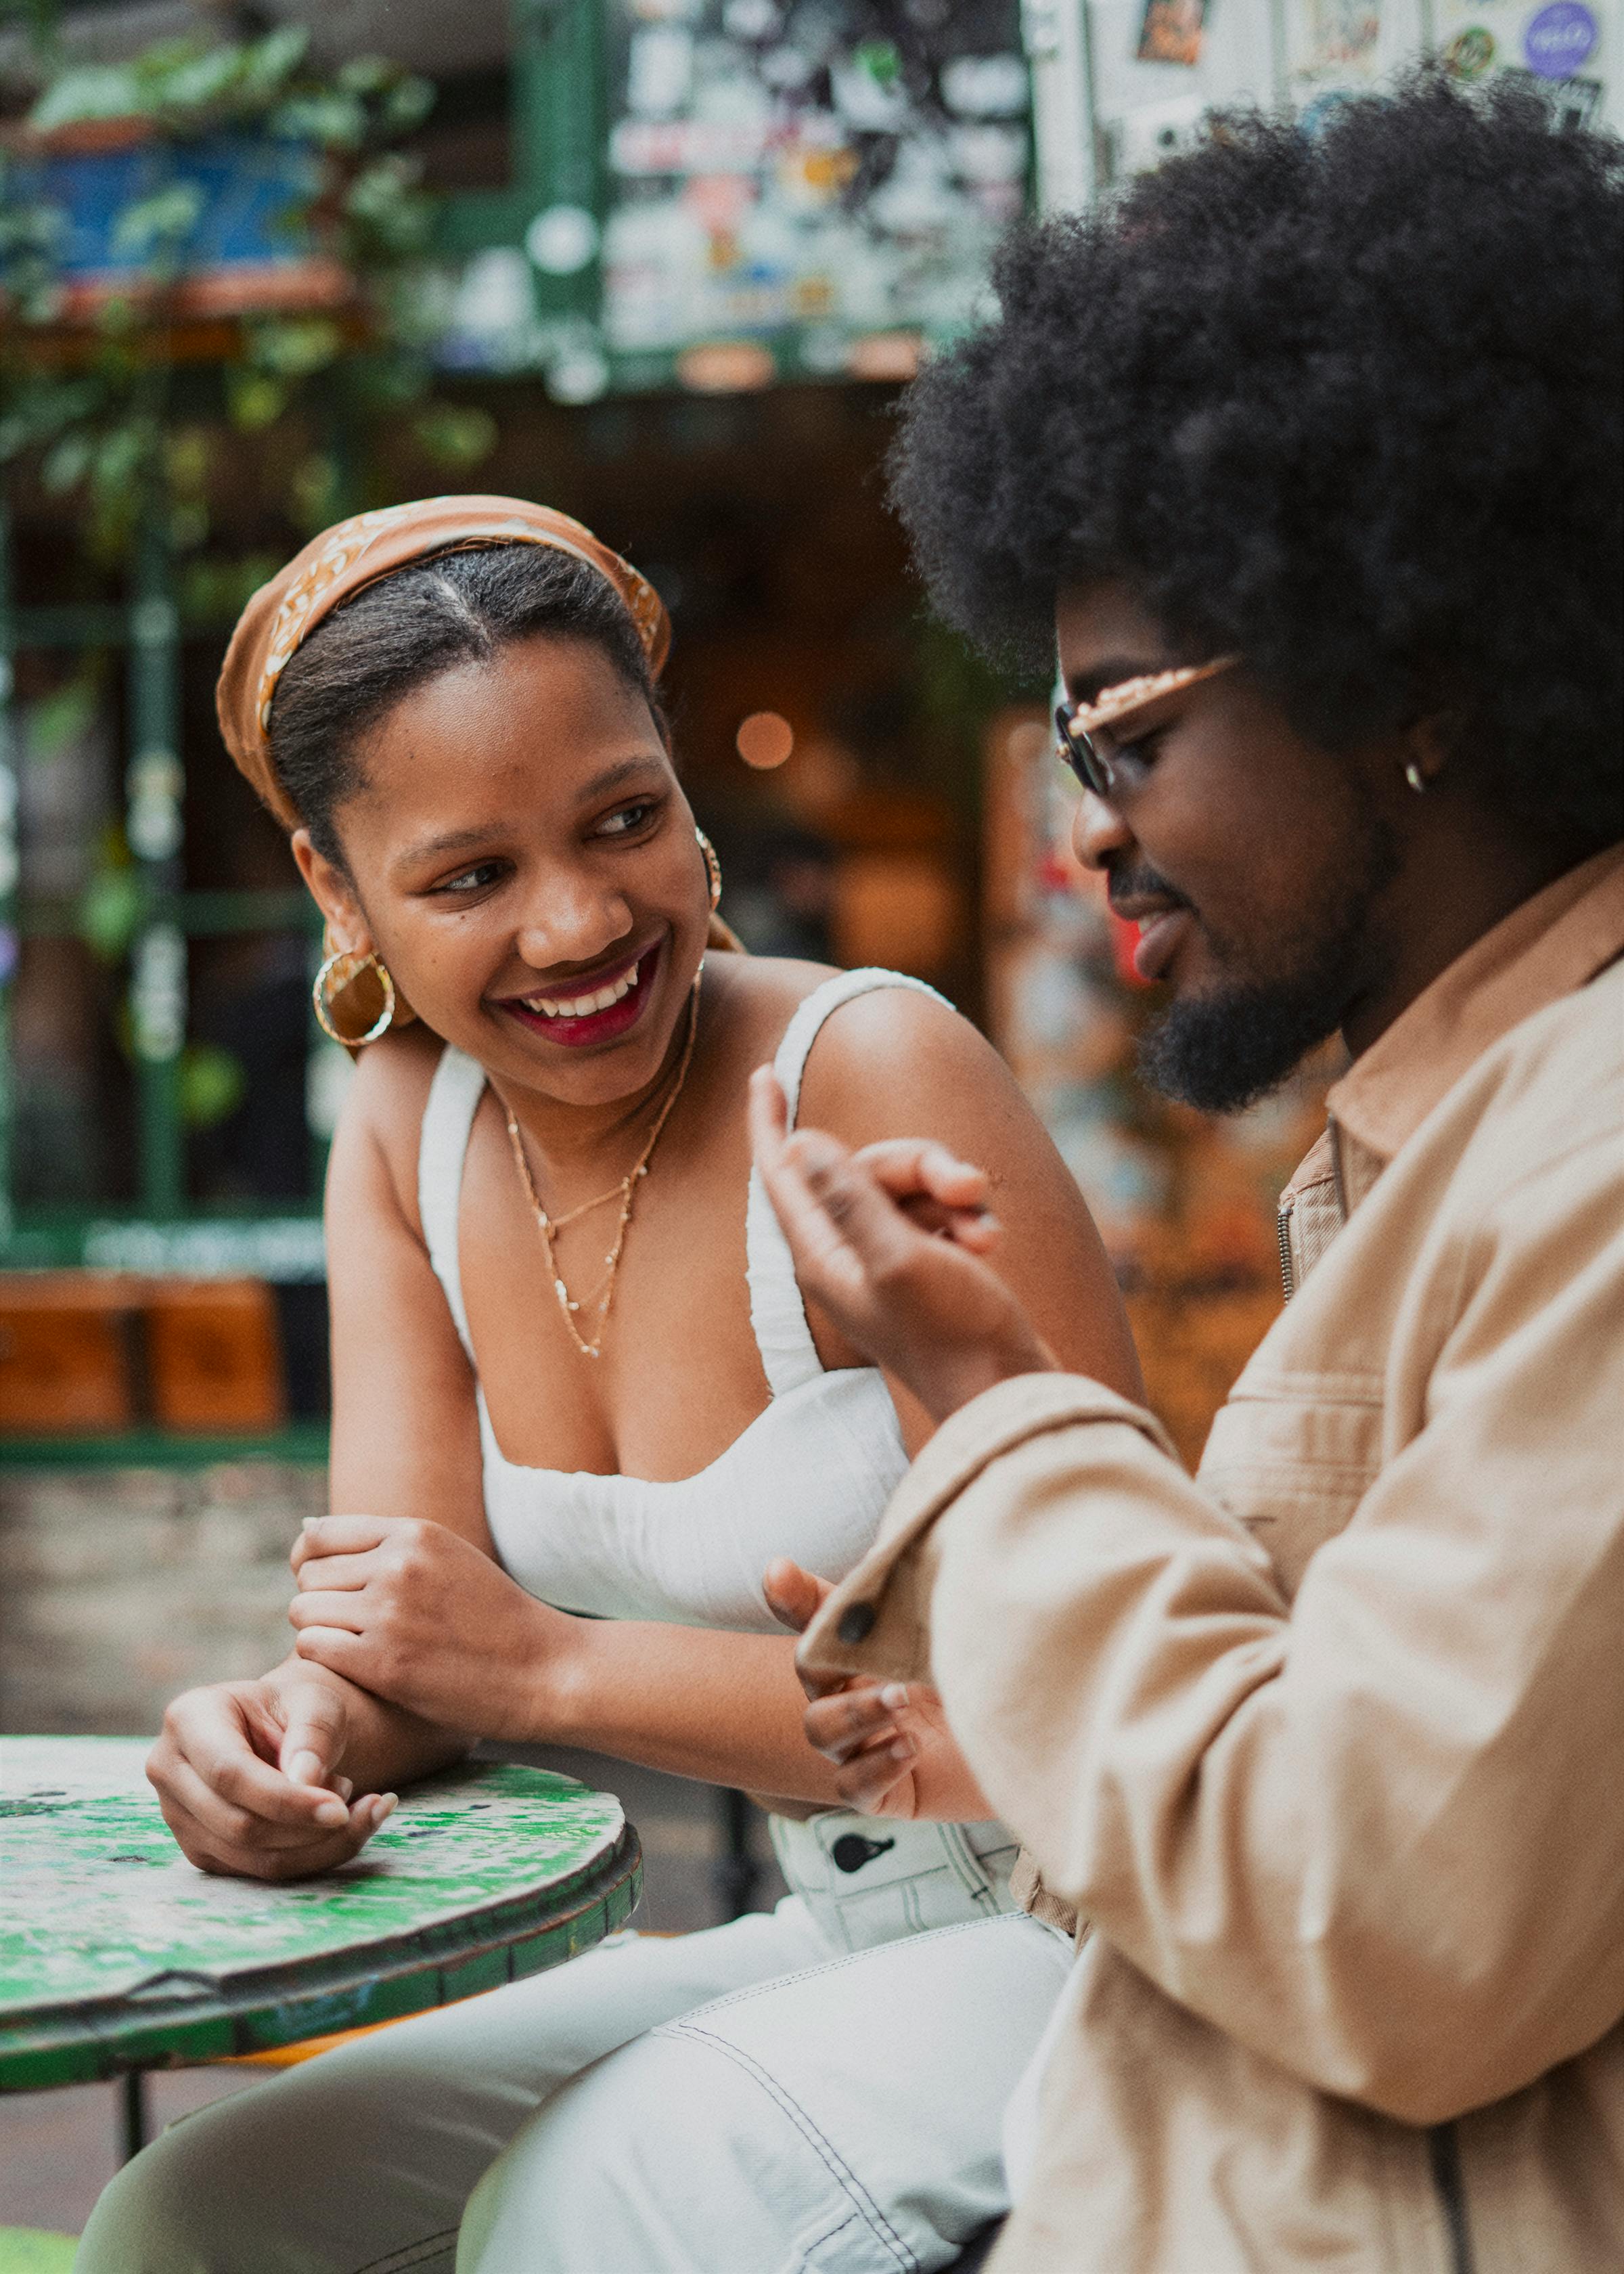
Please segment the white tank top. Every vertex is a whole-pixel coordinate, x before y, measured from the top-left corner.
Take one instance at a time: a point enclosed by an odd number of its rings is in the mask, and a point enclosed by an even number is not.
[[[501,1564],[525,1590],[562,1609],[586,1615],[782,1634],[762,1593],[762,1571],[779,1554],[831,1580],[843,1577],[871,1544],[884,1505],[909,1465],[883,1377],[875,1367],[824,1370],[810,1333],[789,1249],[758,1174],[752,1170],[747,1205],[747,1256],[752,1323],[771,1401],[716,1461],[695,1476],[673,1481],[526,1467],[507,1461],[496,1442],[481,1388],[477,1389],[486,1517]],[[419,1210],[427,1248],[470,1364],[475,1363],[460,1283],[457,1219],[466,1148],[486,1075],[477,1062],[448,1045],[440,1058],[424,1113],[419,1153]],[[922,983],[882,969],[860,969],[832,976],[806,998],[791,1018],[774,1060],[793,1122],[806,1058],[824,1020],[845,1001],[878,988],[909,988],[935,996]]]

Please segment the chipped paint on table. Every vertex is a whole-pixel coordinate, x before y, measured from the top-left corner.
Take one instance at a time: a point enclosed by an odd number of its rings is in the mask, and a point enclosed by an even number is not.
[[[191,2065],[420,2011],[545,1969],[590,1947],[628,1918],[640,1893],[639,1846],[617,1800],[550,1772],[508,1766],[464,1765],[405,1790],[396,1813],[353,1862],[318,1879],[286,1886],[205,1875],[180,1856],[143,1773],[147,1740],[15,1737],[0,1740],[0,2091],[85,2081],[141,2067]]]

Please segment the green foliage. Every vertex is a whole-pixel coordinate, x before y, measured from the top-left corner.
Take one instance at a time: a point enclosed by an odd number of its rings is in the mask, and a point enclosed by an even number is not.
[[[120,840],[117,851],[123,858],[108,857],[100,864],[81,892],[76,912],[76,928],[79,937],[101,961],[112,966],[124,959],[147,909],[144,885]]]
[[[177,182],[124,208],[115,224],[112,237],[113,251],[122,256],[145,259],[151,267],[177,257],[197,226],[203,209],[203,195],[196,184]]]
[[[74,675],[34,704],[29,719],[28,746],[31,757],[48,761],[80,739],[90,728],[100,709],[106,658],[98,651],[88,651]]]
[[[203,127],[255,121],[297,104],[303,98],[294,79],[308,48],[308,32],[290,26],[256,41],[211,45],[192,38],[160,41],[124,64],[68,67],[55,75],[32,111],[29,124],[40,132],[94,120],[142,118],[175,132],[195,132]]]
[[[182,564],[177,582],[177,602],[183,621],[190,626],[229,629],[254,591],[272,578],[282,564],[279,553],[252,553],[229,558],[199,555]]]
[[[192,1042],[184,1048],[179,1068],[179,1103],[182,1122],[192,1130],[207,1129],[228,1118],[242,1102],[246,1091],[246,1076],[241,1062],[232,1052],[212,1043]]]
[[[425,116],[433,88],[387,59],[357,56],[327,72],[311,66],[307,31],[293,25],[239,41],[164,40],[121,64],[70,64],[53,37],[54,11],[41,0],[30,10],[43,87],[27,124],[38,138],[108,121],[139,121],[144,148],[159,154],[221,133],[289,146],[310,159],[303,192],[294,166],[286,227],[350,279],[342,307],[244,317],[229,325],[223,354],[216,323],[201,366],[184,290],[199,267],[205,192],[182,170],[165,182],[160,164],[113,222],[112,250],[132,267],[128,281],[86,315],[66,320],[61,267],[67,218],[27,179],[27,151],[0,158],[0,471],[26,465],[49,493],[84,501],[83,542],[104,563],[125,559],[142,515],[159,506],[174,553],[194,552],[208,538],[210,484],[229,432],[257,436],[292,420],[305,440],[261,458],[280,470],[283,507],[306,530],[348,509],[348,471],[372,425],[402,409],[437,463],[467,469],[495,439],[484,415],[433,402],[432,358],[440,286],[427,258],[435,217],[412,160],[391,146]],[[352,453],[343,467],[325,443],[340,427]]]
[[[421,410],[413,424],[413,435],[422,449],[438,467],[448,472],[462,472],[480,463],[494,447],[497,437],[496,422],[488,412],[477,408],[432,403]]]

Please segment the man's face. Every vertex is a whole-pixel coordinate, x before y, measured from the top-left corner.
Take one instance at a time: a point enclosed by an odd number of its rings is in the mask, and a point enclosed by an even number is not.
[[[1107,874],[1112,907],[1140,925],[1139,971],[1169,988],[1170,1004],[1144,1040],[1142,1070],[1159,1088],[1207,1111],[1235,1110],[1277,1086],[1310,1050],[1348,1020],[1385,976],[1380,904],[1399,868],[1398,845],[1357,757],[1334,754],[1304,740],[1245,671],[1241,666],[1150,704],[1099,738],[1116,765],[1110,802],[1085,790],[1073,828],[1079,859]],[[1108,686],[1202,659],[1171,653],[1162,629],[1121,584],[1107,581],[1066,591],[1056,611],[1061,668],[1071,699],[1087,703]]]

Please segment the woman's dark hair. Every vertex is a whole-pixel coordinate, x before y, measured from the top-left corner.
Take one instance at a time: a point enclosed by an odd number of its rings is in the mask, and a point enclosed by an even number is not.
[[[647,701],[663,733],[664,721],[644,648],[626,606],[604,575],[574,556],[549,546],[520,542],[447,553],[410,565],[362,590],[316,627],[285,667],[274,700],[269,731],[275,771],[320,854],[342,869],[346,865],[333,819],[336,809],[364,781],[357,748],[370,729],[402,699],[449,668],[488,659],[513,643],[541,634],[584,640],[598,648],[629,687]]]
[[[1304,734],[1333,749],[1397,728],[1428,706],[1455,717],[1459,760],[1508,819],[1584,848],[1622,833],[1620,592],[1624,576],[1620,144],[1587,132],[1554,133],[1538,97],[1494,89],[1471,96],[1423,72],[1390,96],[1347,102],[1317,131],[1248,113],[1215,117],[1202,143],[1087,215],[1021,227],[1004,245],[995,272],[998,319],[926,371],[911,392],[892,463],[893,493],[938,610],[995,655],[1050,661],[1056,589],[1094,576],[1124,578],[1161,621],[1182,659],[1240,649]]]

